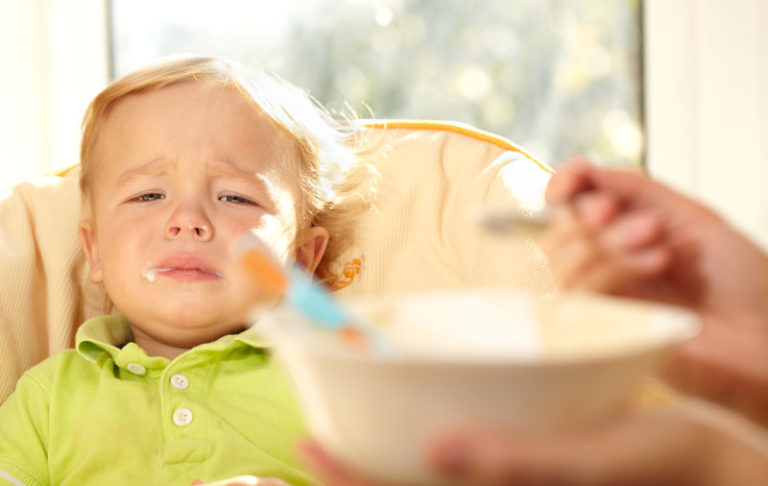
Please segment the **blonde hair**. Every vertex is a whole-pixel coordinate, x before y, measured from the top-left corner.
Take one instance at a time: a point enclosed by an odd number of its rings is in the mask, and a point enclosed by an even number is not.
[[[324,108],[306,93],[272,73],[260,67],[250,68],[231,60],[206,57],[186,57],[168,60],[131,73],[113,82],[93,99],[87,108],[82,124],[82,137],[80,151],[81,174],[80,183],[84,205],[88,208],[95,163],[94,151],[102,126],[116,104],[127,97],[152,91],[183,82],[202,82],[235,87],[295,142],[299,153],[299,195],[298,232],[313,226],[324,226],[331,235],[326,252],[316,272],[319,276],[328,275],[328,264],[333,263],[350,241],[355,219],[370,207],[376,173],[373,167],[363,162],[356,147],[359,143],[356,125],[350,118],[343,123],[332,118]]]

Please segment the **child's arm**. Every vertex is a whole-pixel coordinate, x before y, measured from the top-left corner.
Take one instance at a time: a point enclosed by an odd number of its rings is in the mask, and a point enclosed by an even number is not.
[[[0,485],[15,485],[41,486],[50,484],[47,455],[49,426],[49,391],[28,372],[18,382],[15,390],[0,408]]]

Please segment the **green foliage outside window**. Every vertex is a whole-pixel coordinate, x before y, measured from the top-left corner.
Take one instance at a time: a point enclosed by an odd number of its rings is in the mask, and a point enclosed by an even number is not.
[[[639,165],[642,161],[640,0],[333,0],[225,0],[198,2],[186,0],[111,0],[115,75],[121,75],[161,56],[182,52],[192,52],[230,57],[249,63],[260,63],[305,89],[332,110],[343,111],[347,103],[362,117],[436,119],[460,121],[508,137],[554,165],[571,154],[587,154],[606,164]]]

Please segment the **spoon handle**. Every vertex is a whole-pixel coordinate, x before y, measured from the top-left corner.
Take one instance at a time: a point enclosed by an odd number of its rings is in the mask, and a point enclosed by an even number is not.
[[[551,223],[554,211],[553,206],[546,206],[541,209],[532,211],[511,207],[494,207],[485,209],[479,214],[478,222],[487,232],[498,234],[509,234],[525,232],[533,232],[537,233],[547,228]]]
[[[299,312],[306,318],[306,322],[314,326],[335,332],[345,341],[368,348],[377,353],[387,353],[390,348],[373,324],[351,313],[336,300],[325,287],[315,281],[295,264],[283,265],[278,262],[267,245],[253,233],[246,233],[238,238],[235,249],[241,254],[244,267],[257,283],[263,295],[272,299],[280,299]]]

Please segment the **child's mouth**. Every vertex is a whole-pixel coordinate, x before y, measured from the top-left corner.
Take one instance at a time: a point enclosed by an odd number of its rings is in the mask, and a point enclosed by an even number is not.
[[[142,272],[142,275],[147,281],[154,282],[158,275],[178,280],[189,281],[197,281],[218,280],[222,278],[221,274],[217,272],[213,272],[200,269],[190,268],[151,268]]]
[[[148,262],[148,268],[141,272],[142,276],[149,282],[154,282],[158,276],[161,276],[182,281],[208,281],[219,280],[223,278],[222,274],[216,271],[199,258],[188,255],[182,255],[167,259],[155,266]]]

